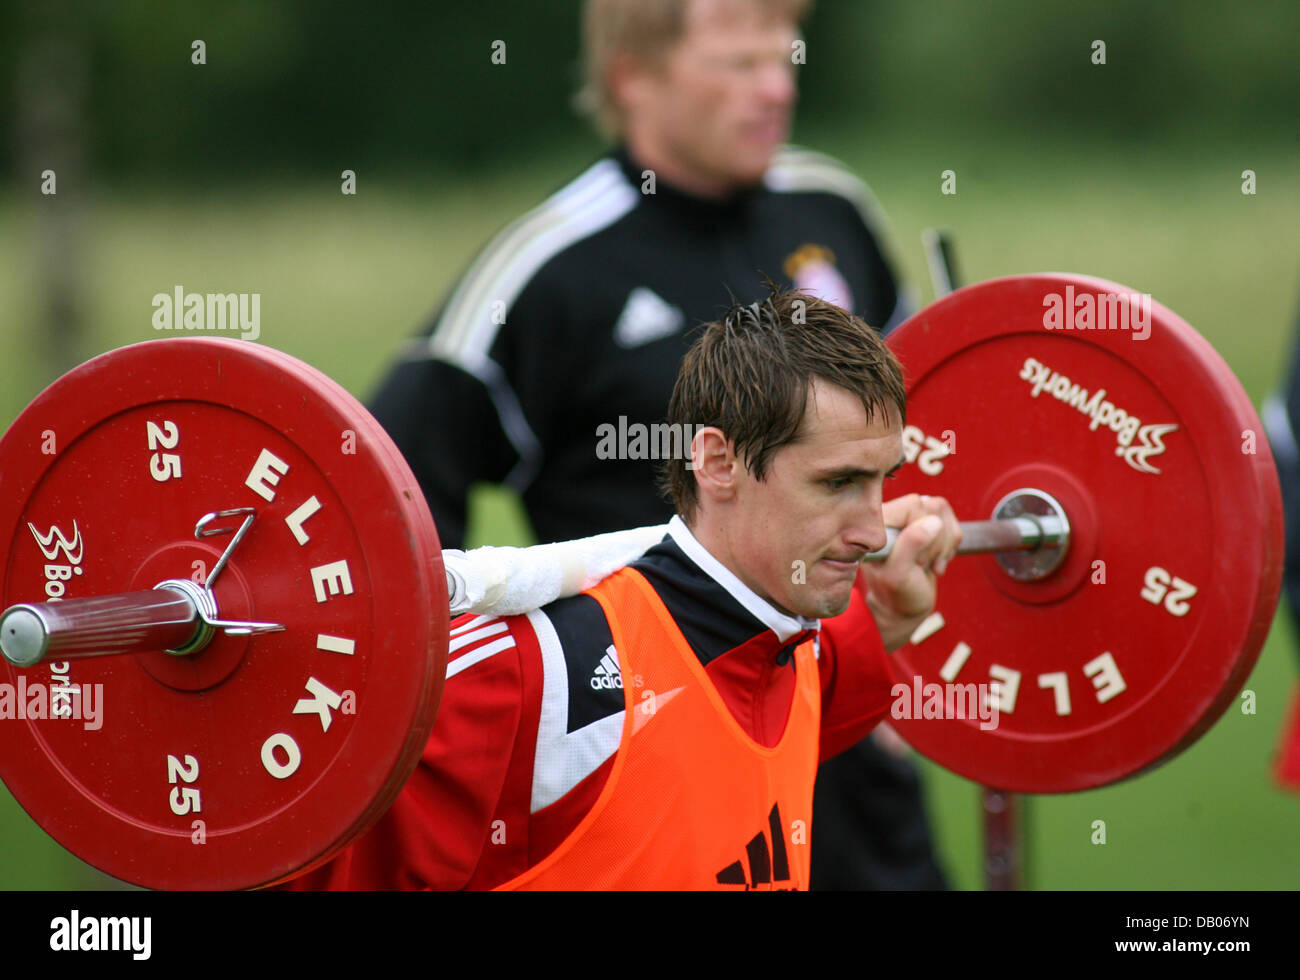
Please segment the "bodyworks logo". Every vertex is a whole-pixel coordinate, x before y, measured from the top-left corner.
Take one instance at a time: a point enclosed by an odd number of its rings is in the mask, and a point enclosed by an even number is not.
[[[1152,424],[1139,428],[1138,435],[1141,445],[1116,449],[1116,455],[1121,456],[1129,466],[1141,472],[1158,474],[1162,471],[1147,462],[1147,456],[1162,454],[1166,448],[1161,437],[1178,429],[1177,424]]]
[[[70,542],[58,526],[53,526],[43,536],[32,523],[28,522],[27,525],[45,558],[51,562],[60,558],[60,550],[68,564],[80,565],[82,560],[83,544],[79,529],[74,520],[73,537]]]
[[[1158,474],[1162,471],[1148,461],[1149,457],[1162,454],[1167,450],[1162,437],[1179,429],[1177,424],[1165,423],[1143,425],[1140,419],[1105,399],[1106,389],[1102,388],[1091,392],[1070,379],[1033,358],[1026,358],[1018,377],[1030,384],[1030,395],[1036,398],[1045,393],[1074,408],[1090,420],[1089,429],[1095,432],[1103,425],[1115,434],[1117,443],[1115,455],[1122,458],[1128,465],[1139,472]]]
[[[58,526],[53,526],[43,534],[29,521],[27,525],[46,560],[44,567],[44,591],[49,602],[63,599],[74,575],[82,575],[83,543],[79,529],[74,521],[71,541]]]

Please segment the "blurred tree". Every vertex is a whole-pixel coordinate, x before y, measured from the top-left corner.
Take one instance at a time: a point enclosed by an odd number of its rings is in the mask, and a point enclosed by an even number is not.
[[[199,172],[239,179],[323,166],[412,171],[514,167],[546,144],[597,141],[569,108],[578,78],[580,0],[496,0],[487,4],[317,0],[198,0],[186,3],[0,0],[0,124],[12,129],[20,52],[62,23],[86,37],[91,156],[100,172],[153,181]],[[1086,5],[1025,0],[873,2],[866,0],[819,0],[808,25],[802,120],[815,125],[905,124],[941,131],[949,126],[1088,131],[1120,140],[1168,131],[1292,133],[1300,69],[1292,48],[1300,32],[1300,5],[1291,0],[1171,5],[1165,0],[1098,0]],[[198,38],[206,44],[206,65],[191,64],[191,44]],[[1106,41],[1106,65],[1092,64],[1093,41]],[[504,64],[491,60],[496,41],[504,42]]]

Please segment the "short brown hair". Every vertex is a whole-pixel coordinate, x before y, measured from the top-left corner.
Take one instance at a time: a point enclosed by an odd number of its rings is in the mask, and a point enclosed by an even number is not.
[[[622,114],[608,87],[608,72],[615,55],[625,52],[650,62],[656,59],[681,38],[685,31],[687,9],[694,0],[588,0],[583,16],[582,37],[584,83],[576,98],[579,109],[592,117],[603,134],[615,139],[622,133]],[[792,23],[800,23],[811,6],[813,0],[748,0],[773,16],[787,17]]]
[[[668,412],[668,422],[696,432],[700,426],[718,427],[733,444],[734,450],[757,480],[763,480],[774,453],[798,437],[813,380],[817,377],[857,395],[869,417],[894,405],[904,422],[906,418],[906,397],[901,365],[882,339],[863,320],[837,306],[800,291],[784,291],[769,282],[771,294],[761,302],[733,305],[720,320],[706,325],[681,362]],[[688,450],[685,459],[667,459],[662,465],[660,487],[689,525],[693,522],[698,496]]]

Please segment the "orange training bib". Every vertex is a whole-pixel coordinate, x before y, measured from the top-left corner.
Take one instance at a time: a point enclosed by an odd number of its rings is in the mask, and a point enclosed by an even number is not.
[[[626,713],[621,741],[611,773],[595,805],[575,829],[545,860],[500,887],[508,889],[808,889],[813,788],[819,753],[820,678],[811,640],[795,648],[796,689],[785,731],[777,745],[767,749],[750,738],[736,722],[674,621],[646,579],[627,567],[589,591],[605,611],[622,670]]]

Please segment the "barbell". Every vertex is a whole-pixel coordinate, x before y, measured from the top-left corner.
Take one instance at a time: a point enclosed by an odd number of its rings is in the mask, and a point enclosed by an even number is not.
[[[538,548],[442,552],[422,494],[399,452],[361,405],[332,380],[284,353],[237,341],[186,337],[138,344],[97,357],[55,382],[20,415],[0,442],[0,541],[5,543],[0,625],[0,776],[24,808],[61,844],[112,875],[154,888],[242,888],[272,885],[318,866],[372,825],[404,787],[430,734],[444,682],[452,610],[507,616],[581,590],[644,551],[663,531],[653,527]],[[990,515],[964,524],[962,553],[985,555],[951,565],[934,613],[891,660],[896,682],[890,720],[918,750],[972,780],[1020,792],[1064,792],[1104,785],[1148,769],[1190,745],[1232,702],[1259,654],[1278,598],[1282,552],[1281,502],[1271,456],[1251,403],[1213,348],[1170,311],[1112,283],[1075,275],[1016,276],[968,287],[919,312],[889,338],[908,375],[909,412],[900,489],[948,497],[957,513]],[[952,709],[974,691],[999,720]]]
[[[161,650],[174,655],[194,655],[205,649],[219,630],[229,636],[249,636],[284,630],[283,624],[220,619],[213,582],[256,519],[256,507],[245,507],[205,514],[195,525],[196,539],[224,531],[209,524],[233,516],[241,518],[240,528],[201,585],[190,579],[168,579],[149,590],[14,605],[0,613],[0,654],[13,666],[27,668],[52,659],[72,660]],[[532,548],[485,548],[470,552],[442,552],[451,614],[516,615],[578,593],[635,559],[669,530],[666,524]],[[1068,546],[1068,521],[1062,509],[1046,495],[1029,489],[1019,491],[995,509],[993,520],[961,522],[963,536],[957,554],[999,553],[1010,571],[1026,551],[1040,564],[1027,572],[1013,572],[1024,577],[1044,578],[1063,558]],[[862,561],[881,562],[890,556],[901,529],[889,526],[886,546],[864,555]],[[1048,514],[998,517],[1013,510],[1019,514],[1026,499],[1045,502]]]

